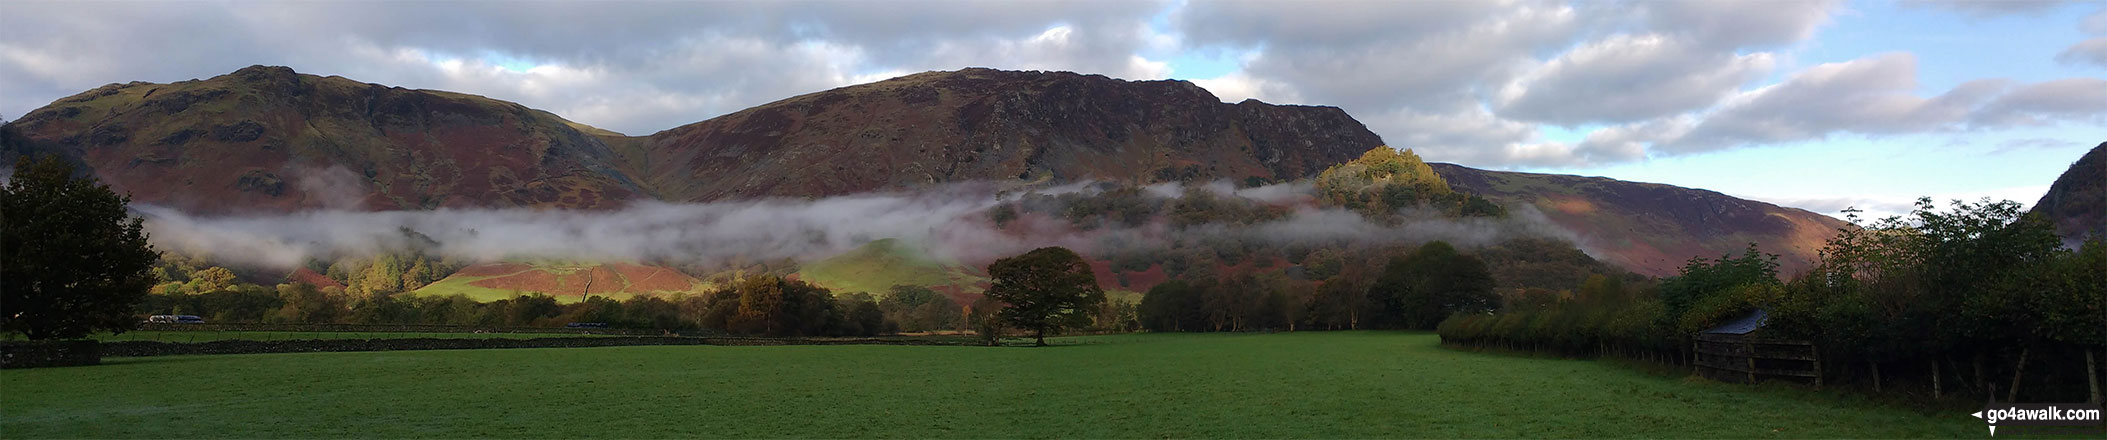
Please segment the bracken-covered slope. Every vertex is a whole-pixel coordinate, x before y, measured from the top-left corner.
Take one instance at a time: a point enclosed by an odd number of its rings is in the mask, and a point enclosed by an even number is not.
[[[825,196],[953,181],[982,180],[1023,182],[1096,180],[1143,183],[1191,179],[1303,178],[1383,144],[1380,138],[1337,107],[1275,106],[1253,100],[1228,105],[1198,86],[1182,81],[1128,81],[1064,72],[1031,72],[967,69],[949,72],[929,72],[798,96],[655,134],[622,148],[643,184],[670,202],[768,196]]]
[[[1579,235],[1580,246],[1595,257],[1646,275],[1671,276],[1691,257],[1713,258],[1741,252],[1755,242],[1761,252],[1779,254],[1780,274],[1789,276],[1817,263],[1819,248],[1846,223],[1834,218],[1799,209],[1732,197],[1713,191],[1594,177],[1481,170],[1445,163],[1429,164],[1453,186],[1510,206],[1534,205],[1554,223]]]
[[[640,195],[639,188],[611,166],[612,151],[598,137],[580,132],[579,126],[549,113],[478,96],[439,91],[413,90],[297,73],[285,67],[254,66],[209,79],[162,84],[139,82],[108,85],[60,100],[10,123],[6,155],[55,153],[86,166],[116,190],[132,194],[135,202],[162,204],[193,212],[287,211],[304,208],[397,209],[480,206],[610,207]]]
[[[2091,236],[2107,237],[2107,142],[2103,142],[2081,157],[2054,182],[2048,191],[2033,207],[2031,211],[2044,215],[2055,224],[2058,234],[2067,243],[2075,244]]]

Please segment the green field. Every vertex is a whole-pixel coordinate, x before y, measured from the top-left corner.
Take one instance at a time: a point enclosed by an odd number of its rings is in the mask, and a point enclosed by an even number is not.
[[[927,347],[906,346],[644,347],[242,355],[115,359],[102,366],[0,371],[0,433],[10,437],[1293,437],[1723,437],[1742,438],[1871,437],[1984,437],[1984,425],[1957,410],[1930,414],[1799,389],[1739,386],[1655,376],[1602,362],[1514,357],[1442,349],[1430,334],[1373,332],[1234,335],[1153,334],[1068,338],[1049,348]]]
[[[496,278],[505,275],[475,276],[453,274],[411,292],[412,295],[429,296],[439,296],[462,295],[478,302],[490,302],[509,299],[528,293],[517,290],[488,288],[473,285],[474,282],[492,278]]]
[[[861,292],[883,299],[893,285],[934,286],[961,286],[974,293],[980,290],[975,284],[985,282],[985,278],[969,272],[966,268],[930,255],[920,249],[896,239],[880,239],[837,256],[803,265],[797,274],[802,280],[827,288],[837,294]]]
[[[92,339],[115,342],[128,341],[195,342],[225,340],[247,340],[268,341],[291,340],[359,339],[444,338],[497,338],[518,339],[574,337],[592,337],[601,336],[572,333],[480,333],[458,332],[327,332],[287,331],[134,331],[121,334],[103,333],[92,335]]]

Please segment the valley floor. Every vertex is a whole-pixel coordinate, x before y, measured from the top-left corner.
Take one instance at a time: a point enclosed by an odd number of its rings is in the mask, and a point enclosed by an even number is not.
[[[1959,412],[1929,414],[1795,389],[1755,388],[1653,376],[1603,362],[1512,357],[1441,349],[1431,333],[1304,332],[1273,334],[1149,334],[1066,338],[1049,348],[925,347],[914,346],[642,347],[238,355],[108,359],[102,366],[0,371],[0,437],[1034,437],[1294,437],[1298,438],[1439,437],[1937,437],[1983,437],[1984,424]]]

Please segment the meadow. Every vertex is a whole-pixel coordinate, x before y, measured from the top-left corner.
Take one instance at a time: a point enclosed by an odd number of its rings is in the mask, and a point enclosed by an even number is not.
[[[1607,362],[1520,357],[1444,349],[1432,334],[1384,332],[1303,332],[1272,334],[1141,334],[1061,338],[1055,347],[811,346],[741,347],[705,346],[275,354],[106,359],[102,366],[0,371],[0,432],[6,437],[375,437],[1292,437],[1711,437],[1756,438],[1981,437],[1985,426],[1962,411],[1921,411],[1788,387],[1748,387],[1649,374]]]
[[[578,337],[600,337],[604,335],[557,332],[542,333],[508,332],[477,333],[465,332],[388,332],[362,331],[350,332],[284,331],[201,331],[134,331],[116,334],[106,332],[90,335],[89,338],[106,342],[147,341],[189,343],[228,340],[278,341],[287,340],[380,339],[433,338],[516,339]]]

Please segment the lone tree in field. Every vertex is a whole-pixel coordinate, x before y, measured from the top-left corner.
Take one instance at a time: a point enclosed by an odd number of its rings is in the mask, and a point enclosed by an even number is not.
[[[1092,312],[1105,302],[1104,292],[1098,285],[1090,266],[1076,253],[1062,247],[1045,247],[1017,256],[998,260],[989,266],[989,273],[993,280],[985,296],[1006,305],[996,316],[1011,326],[1033,332],[1038,346],[1045,346],[1045,335],[1066,329],[1090,325]]]
[[[51,156],[37,161],[18,157],[13,177],[0,192],[0,329],[21,333],[31,339],[77,339],[97,331],[126,331],[138,323],[132,312],[154,283],[150,269],[159,256],[149,245],[140,219],[129,216],[125,208],[130,198],[118,195],[91,177],[74,178],[72,167]]]

